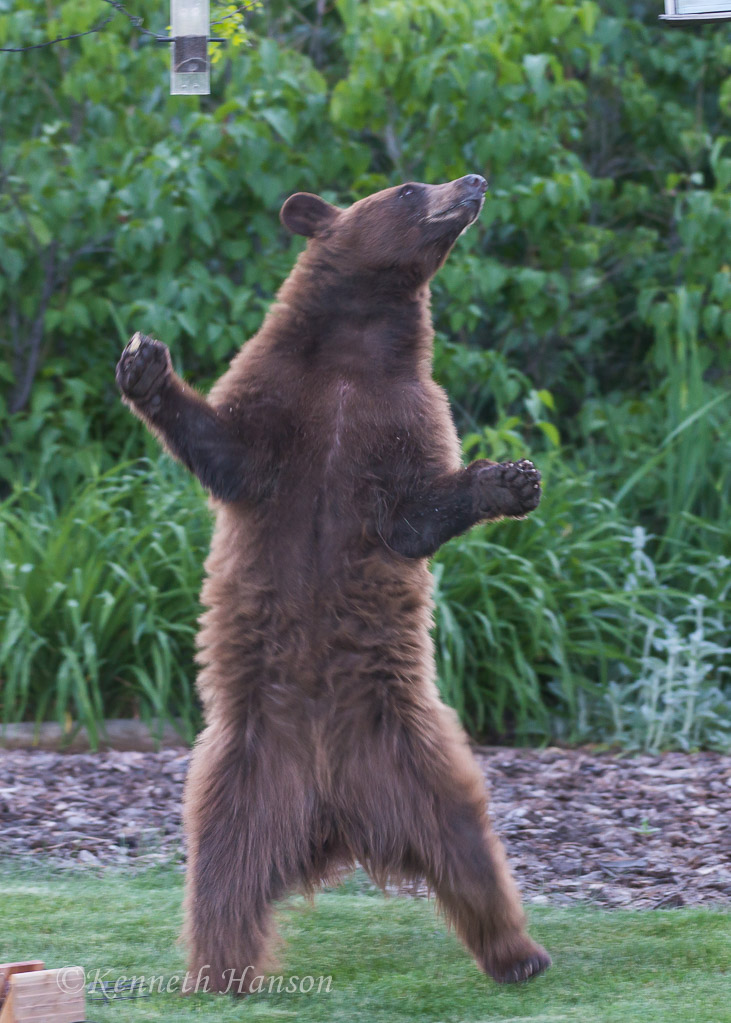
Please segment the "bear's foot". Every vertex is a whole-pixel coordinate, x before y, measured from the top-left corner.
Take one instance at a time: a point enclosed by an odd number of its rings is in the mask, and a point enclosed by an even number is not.
[[[552,963],[551,958],[542,946],[534,942],[528,936],[523,936],[518,940],[485,956],[481,964],[484,970],[498,983],[515,983],[525,981],[545,971]]]
[[[159,396],[172,372],[170,357],[167,347],[159,341],[137,332],[125,348],[116,368],[116,381],[124,396],[133,402],[142,404],[150,402],[159,404]]]

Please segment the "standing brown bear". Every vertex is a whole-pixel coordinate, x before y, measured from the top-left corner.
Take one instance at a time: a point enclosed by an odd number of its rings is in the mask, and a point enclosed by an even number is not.
[[[527,936],[520,900],[501,847],[488,822],[483,778],[453,713],[441,703],[435,683],[428,560],[443,543],[480,521],[526,516],[540,501],[540,475],[530,462],[461,464],[460,447],[444,392],[431,378],[432,341],[429,282],[461,233],[479,216],[487,185],[475,174],[438,186],[410,183],[381,191],[343,210],[305,192],[288,198],[280,214],[285,227],[310,239],[262,325],[205,399],[175,376],[164,344],[136,333],[117,366],[117,380],[127,404],[211,493],[217,518],[202,596],[198,685],[207,725],[194,747],[183,811],[189,846],[185,925],[190,971],[214,990],[230,989],[232,978],[253,977],[265,966],[272,941],[272,904],[292,890],[309,890],[359,861],[376,880],[427,878],[450,922],[482,968],[498,981],[521,981],[546,969],[551,958]]]

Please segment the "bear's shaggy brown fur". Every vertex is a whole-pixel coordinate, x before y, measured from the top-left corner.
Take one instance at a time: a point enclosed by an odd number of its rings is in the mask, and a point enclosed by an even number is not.
[[[185,925],[190,971],[218,991],[261,970],[272,942],[271,905],[292,889],[308,890],[359,861],[377,881],[426,877],[447,917],[482,969],[500,981],[522,980],[543,970],[551,960],[526,934],[518,892],[488,821],[483,779],[453,713],[442,704],[435,687],[428,559],[443,542],[481,520],[525,516],[540,500],[539,475],[530,462],[461,464],[459,444],[444,392],[432,381],[429,281],[481,208],[487,183],[475,174],[438,186],[412,183],[383,191],[341,210],[310,194],[295,194],[282,207],[282,223],[310,240],[261,327],[204,400],[173,373],[166,347],[138,333],[126,347],[116,372],[125,401],[212,493],[217,521],[203,591],[198,684],[207,723],[194,748],[183,810],[189,846]]]

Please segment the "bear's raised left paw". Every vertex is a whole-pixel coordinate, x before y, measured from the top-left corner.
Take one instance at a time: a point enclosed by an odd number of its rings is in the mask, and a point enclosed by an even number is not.
[[[541,474],[530,460],[523,459],[517,462],[493,463],[486,463],[479,471],[478,479],[482,493],[479,503],[484,504],[484,510],[491,516],[496,515],[514,518],[522,518],[537,507],[541,498]]]

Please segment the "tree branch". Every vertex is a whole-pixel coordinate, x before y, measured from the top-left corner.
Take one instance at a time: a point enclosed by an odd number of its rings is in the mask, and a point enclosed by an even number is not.
[[[44,276],[36,314],[28,330],[25,342],[21,341],[20,322],[16,306],[11,303],[10,324],[12,329],[14,374],[16,379],[15,388],[8,406],[11,413],[17,413],[25,408],[38,370],[44,334],[44,319],[54,292],[58,286],[67,280],[75,263],[81,258],[101,251],[112,236],[109,234],[99,239],[85,244],[70,254],[59,264],[58,257],[58,242],[52,242],[46,251],[43,266]]]
[[[133,15],[128,12],[121,0],[100,0],[100,2],[108,4],[113,9],[112,13],[97,25],[88,30],[63,36],[41,43],[20,47],[0,47],[0,52],[23,52],[52,46],[58,43],[98,33],[112,21],[116,13],[122,13],[134,28],[142,34],[150,36],[157,40],[159,34],[143,27],[143,18],[137,15]],[[259,0],[249,0],[249,2],[239,6],[236,10],[228,12],[224,17],[211,23],[211,26],[219,24],[238,13],[258,6]]]
[[[21,47],[0,47],[0,52],[23,52],[48,47],[60,42],[82,37],[100,32],[105,27],[113,20],[115,13],[122,13],[139,32],[157,38],[157,33],[153,32],[142,27],[143,17],[130,15],[120,0],[99,0],[113,8],[112,13],[97,25],[89,30],[60,37],[42,43]]]
[[[37,372],[43,335],[43,327],[45,314],[57,282],[56,265],[56,255],[58,243],[54,241],[49,245],[44,262],[44,279],[37,313],[28,336],[25,365],[9,405],[9,412],[15,413],[23,409],[27,403],[34,378]]]

